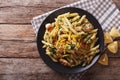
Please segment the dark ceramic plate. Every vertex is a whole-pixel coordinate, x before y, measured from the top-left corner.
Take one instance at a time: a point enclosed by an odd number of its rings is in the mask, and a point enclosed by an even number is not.
[[[43,60],[49,67],[58,72],[63,73],[78,73],[84,71],[88,69],[96,63],[100,56],[104,48],[104,40],[103,33],[102,29],[100,25],[94,16],[88,12],[84,10],[78,8],[69,7],[65,8],[59,9],[55,11],[48,15],[44,21],[42,23],[38,32],[37,37],[37,47],[40,55]],[[97,37],[99,37],[98,41],[97,41],[96,45],[99,44],[100,44],[100,48],[99,46],[100,51],[94,58],[90,64],[85,67],[79,66],[78,66],[71,68],[63,66],[62,64],[53,62],[45,53],[46,53],[44,48],[42,48],[43,44],[40,42],[43,40],[43,36],[45,32],[45,24],[49,23],[54,22],[54,18],[55,18],[59,15],[67,12],[71,12],[71,13],[75,12],[82,16],[82,15],[86,15],[87,19],[92,23],[95,28],[98,28],[98,33]]]

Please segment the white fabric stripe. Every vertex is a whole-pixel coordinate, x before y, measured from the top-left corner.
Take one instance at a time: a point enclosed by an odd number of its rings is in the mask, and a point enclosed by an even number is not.
[[[98,15],[100,19],[102,15],[103,17],[103,13],[104,15],[105,13],[110,7],[112,3],[110,2],[108,2],[107,5],[103,5],[106,6],[102,8],[100,12],[102,14],[98,14]]]
[[[96,6],[93,11],[94,14],[97,18],[97,14],[100,14],[100,10],[104,7],[102,6],[106,4],[102,2],[104,1],[98,1],[100,2],[96,1]],[[102,4],[102,5],[101,6],[101,4]],[[96,9],[97,9],[97,10],[96,11]]]
[[[113,12],[110,12],[107,16],[101,23],[102,26],[104,23],[105,23],[108,18],[110,18],[110,17],[114,12],[117,8],[115,8],[111,11]]]
[[[115,17],[119,12],[117,8],[114,13],[110,16],[102,26],[102,27],[105,31],[106,26],[107,28],[109,23],[110,25],[110,21],[111,22],[114,17],[115,19]],[[111,27],[112,27],[112,26],[111,25]]]
[[[100,23],[102,23],[102,22],[108,15],[108,14],[112,12],[112,11],[115,7],[116,6],[112,5],[111,6],[104,14],[99,20]]]
[[[119,24],[118,22],[118,28],[120,32],[120,16],[119,14],[118,16],[118,20]],[[118,13],[120,14],[120,12]]]
[[[119,13],[114,17],[118,17],[116,18],[114,18],[110,23],[108,26],[110,26],[118,28],[119,31],[120,29],[119,30],[120,26],[120,14],[119,16],[120,13]],[[114,21],[113,22],[113,20],[114,20]]]
[[[105,3],[103,0],[102,5],[100,5],[100,6],[97,10],[96,12],[98,13],[95,15],[99,17],[101,14],[102,9],[101,11],[101,9],[105,8],[106,10],[106,1]],[[109,3],[109,2],[108,1],[108,3]]]
[[[95,11],[96,7],[101,3],[96,0],[94,0],[94,5],[93,6]]]

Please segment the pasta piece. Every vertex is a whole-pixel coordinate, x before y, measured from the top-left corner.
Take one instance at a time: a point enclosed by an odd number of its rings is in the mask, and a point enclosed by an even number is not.
[[[75,33],[79,36],[88,34],[82,31],[80,32]]]
[[[90,46],[90,48],[93,48],[98,39],[99,38],[97,38],[93,40]]]
[[[65,66],[71,66],[69,62],[68,61],[64,59],[60,59],[60,62]]]
[[[43,44],[43,48],[46,48],[48,46],[44,45]]]
[[[68,40],[71,40],[71,34],[73,33],[69,32]]]
[[[83,15],[78,23],[81,24],[86,17],[86,15]]]
[[[88,62],[88,64],[91,62],[94,57],[95,56],[89,56],[89,58],[87,62]]]
[[[90,34],[91,35],[87,35],[84,39],[83,41],[86,43],[90,38],[92,35]]]
[[[89,32],[90,33],[97,33],[98,29],[94,29]]]
[[[68,12],[63,14],[62,14],[58,16],[58,18],[62,18],[66,16],[67,18],[70,14],[70,12]]]
[[[63,25],[61,27],[67,31],[69,31],[67,27]]]
[[[68,16],[71,17],[79,16],[78,15],[78,13],[72,13]]]
[[[58,37],[62,38],[68,38],[69,35],[67,34],[63,34]]]
[[[94,51],[98,49],[100,45],[99,45],[95,46],[95,47],[90,49],[90,51]]]
[[[53,41],[53,40],[51,36],[49,38],[49,43],[51,43],[52,45]]]
[[[76,31],[80,31],[77,29],[76,28],[78,24],[78,22],[74,21],[76,22],[72,22],[72,26],[74,27]]]
[[[91,56],[97,55],[95,54],[97,53],[101,50],[97,49],[89,53],[90,57]]]
[[[42,43],[48,46],[53,47],[53,45],[44,41],[42,41]]]
[[[92,39],[92,40],[96,38],[97,33],[93,33],[93,34],[90,39]]]
[[[58,62],[57,59],[56,60],[53,56],[49,55],[48,56],[53,60],[51,61]]]
[[[73,22],[79,19],[80,17],[81,16],[78,16],[74,17],[71,21]]]
[[[55,37],[58,33],[59,28],[56,27],[51,31],[50,36]]]
[[[85,43],[88,44],[92,43],[92,39],[91,38]]]
[[[75,34],[77,34],[77,32],[73,29],[71,24],[67,18],[65,16],[64,18],[65,20],[68,25],[69,29]]]
[[[47,29],[43,37],[46,42],[47,40],[47,39],[49,32],[48,33]]]

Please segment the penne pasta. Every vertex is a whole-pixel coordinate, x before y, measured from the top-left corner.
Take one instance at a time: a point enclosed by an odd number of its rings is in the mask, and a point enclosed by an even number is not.
[[[94,29],[89,32],[90,33],[97,33],[98,29]]]
[[[74,17],[71,21],[73,22],[79,19],[80,17],[81,16],[78,16]]]
[[[99,38],[97,38],[93,40],[90,46],[90,48],[93,48],[98,39]]]
[[[61,63],[62,64],[65,66],[73,67],[78,65],[85,66],[89,64],[92,60],[95,55],[99,52],[99,48],[100,44],[96,45],[97,39],[98,41],[97,33],[98,29],[94,29],[94,27],[89,21],[86,17],[86,15],[83,15],[81,18],[80,15],[77,13],[72,13],[68,12],[63,14],[62,14],[55,18],[55,22],[50,23],[46,24],[47,27],[43,37],[42,43],[44,44],[43,47],[44,48],[46,48],[46,54],[50,57],[52,61]]]
[[[86,15],[83,15],[79,21],[78,24],[81,24],[86,17]]]
[[[64,19],[68,25],[69,29],[75,34],[77,34],[77,30],[76,32],[72,27],[72,25],[66,17],[64,17]]]
[[[96,46],[90,49],[90,51],[93,51],[98,49],[99,47],[99,45]]]
[[[48,46],[53,47],[53,45],[47,42],[43,41],[42,42],[42,43]]]
[[[79,14],[77,13],[72,13],[68,16],[71,17],[79,16]]]

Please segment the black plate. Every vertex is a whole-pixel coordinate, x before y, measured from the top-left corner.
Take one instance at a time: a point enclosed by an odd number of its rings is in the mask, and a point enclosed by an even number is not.
[[[63,73],[78,73],[84,71],[88,69],[92,66],[93,66],[100,56],[104,48],[104,42],[103,33],[102,29],[100,25],[94,16],[92,15],[88,12],[84,10],[78,8],[68,7],[66,8],[59,9],[53,12],[49,15],[48,15],[44,21],[42,23],[38,32],[37,37],[37,47],[40,55],[43,60],[49,67],[58,72]],[[54,18],[55,18],[59,15],[67,12],[71,12],[71,13],[75,12],[82,16],[82,15],[86,15],[87,19],[92,23],[95,28],[98,28],[98,35],[97,35],[99,38],[96,44],[100,44],[100,51],[94,58],[90,64],[85,67],[78,66],[71,68],[63,66],[62,64],[53,62],[45,53],[46,53],[44,48],[42,48],[43,44],[40,42],[43,40],[43,36],[45,32],[45,24],[49,23],[54,22]]]

